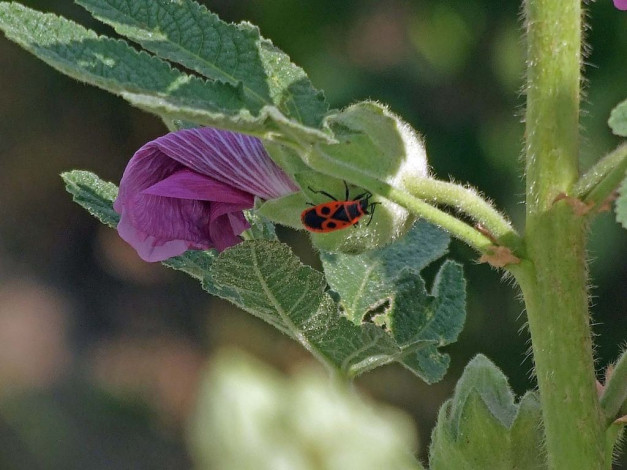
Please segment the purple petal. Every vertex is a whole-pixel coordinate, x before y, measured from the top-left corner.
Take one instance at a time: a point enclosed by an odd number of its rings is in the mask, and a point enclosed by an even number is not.
[[[186,129],[170,133],[148,144],[157,148],[166,155],[186,167],[247,192],[268,199],[277,198],[298,191],[298,188],[276,164],[270,159],[259,139],[242,134],[205,127],[205,128]]]
[[[229,222],[232,228],[234,234],[240,234],[251,227],[249,223],[244,216],[243,212],[232,212],[227,214]]]
[[[129,216],[123,213],[117,228],[119,236],[132,246],[143,260],[150,262],[161,261],[174,256],[180,255],[192,246],[184,240],[173,240],[165,241],[137,230],[129,220]]]
[[[241,241],[238,236],[250,226],[241,211],[253,207],[255,195],[265,198],[275,198],[294,192],[297,188],[281,169],[272,162],[258,139],[230,132],[204,128],[174,132],[146,144],[134,154],[124,173],[114,208],[121,215],[118,231],[121,237],[134,247],[145,261],[160,261],[180,254],[189,249],[204,249],[215,248],[222,250]]]
[[[166,157],[157,149],[145,145],[136,152],[127,165],[120,183],[119,192],[113,207],[118,213],[122,214],[123,207],[127,200],[132,198],[137,194],[171,175],[177,171],[184,169],[183,165]]]
[[[147,261],[160,261],[180,254],[189,249],[208,249],[213,247],[222,250],[241,241],[237,236],[249,226],[241,219],[233,228],[229,219],[230,211],[236,212],[243,219],[242,210],[253,207],[253,198],[251,194],[248,204],[232,204],[217,202],[209,202],[139,194],[126,204],[118,228],[119,235],[135,248],[141,258]]]
[[[195,200],[228,202],[249,204],[251,195],[245,192],[209,177],[194,172],[186,169],[181,169],[155,184],[141,191],[141,194]]]
[[[614,0],[614,5],[617,9],[622,10],[627,10],[627,0]]]
[[[242,212],[243,209],[247,209],[251,207],[240,204],[215,202],[211,205],[209,227],[209,232],[216,248],[221,251],[240,242],[242,242],[237,236],[250,227]],[[230,221],[234,220],[234,224]]]
[[[161,254],[145,255],[141,253],[153,253],[162,244],[169,255],[174,256],[169,252],[173,245],[179,247],[177,255],[190,248],[195,247],[207,249],[213,247],[212,242],[208,229],[210,210],[210,203],[191,200],[170,198],[138,194],[125,203],[121,216],[120,224],[125,221],[128,225],[128,230],[124,231],[117,227],[121,237],[133,246],[144,260],[149,256],[151,261]],[[177,240],[182,242],[174,245],[170,242]],[[136,232],[130,235],[131,228]]]
[[[214,247],[223,249],[240,241],[236,236],[242,232],[242,223],[232,228],[228,216],[216,222],[215,211],[219,210],[221,214],[228,210],[239,211],[253,206],[254,196],[228,186],[202,175],[197,175],[157,152],[137,152],[127,167],[121,183],[119,195],[114,204],[115,210],[122,215],[117,229],[121,237],[135,248],[141,258],[147,261],[160,261],[180,254],[189,249],[208,249]],[[211,202],[203,200],[213,196],[220,202]],[[215,241],[211,232],[219,233],[219,241]],[[217,230],[216,224],[223,224],[222,230]],[[189,187],[175,185],[189,184]],[[208,188],[205,192],[202,183]]]

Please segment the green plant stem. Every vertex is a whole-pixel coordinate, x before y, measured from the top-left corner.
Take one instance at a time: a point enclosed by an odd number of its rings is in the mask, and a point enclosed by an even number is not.
[[[608,427],[606,434],[606,462],[611,462],[614,455],[617,444],[621,441],[625,426],[622,424],[613,424]]]
[[[493,242],[483,234],[473,227],[451,215],[438,209],[424,201],[384,183],[374,179],[371,179],[364,188],[368,190],[382,195],[391,201],[396,203],[404,207],[414,214],[444,229],[479,252],[484,253],[488,252],[490,247],[494,246]]]
[[[453,183],[430,178],[416,178],[403,180],[411,195],[434,204],[440,204],[452,207],[465,214],[484,227],[497,239],[507,246],[518,245],[520,237],[507,219],[497,210],[493,207],[491,203],[482,197],[472,188],[466,187]]]
[[[316,170],[347,182],[361,187],[375,194],[380,195],[405,208],[414,214],[444,229],[454,236],[481,253],[486,253],[495,244],[488,237],[475,228],[459,219],[404,191],[400,190],[381,180],[362,173],[356,172],[354,168],[336,160],[326,157],[323,152],[313,152],[299,149],[301,153],[307,155],[306,160],[307,165]]]
[[[426,202],[411,195],[404,191],[399,190],[384,182],[364,175],[359,175],[357,179],[349,177],[347,174],[345,180],[360,186],[374,194],[378,194],[396,203],[410,211],[412,213],[444,229],[479,252],[484,253],[488,252],[490,247],[494,246],[493,242],[487,237],[475,228],[447,213],[431,205]]]
[[[625,177],[627,169],[627,144],[623,144],[597,162],[587,173],[580,178],[573,188],[573,195],[587,203],[601,204],[614,192]]]
[[[603,417],[597,397],[589,320],[585,252],[585,220],[575,214],[570,206],[563,201],[556,203],[555,198],[562,193],[569,194],[578,178],[580,68],[581,62],[581,0],[526,0],[528,55],[526,129],[526,259],[520,265],[508,267],[521,286],[527,311],[535,368],[542,406],[549,469],[583,469],[590,470],[606,468]]]
[[[601,400],[601,406],[606,415],[607,420],[606,423],[609,424],[617,418],[622,407],[626,404],[627,398],[627,351],[624,351],[614,367],[610,377],[605,384],[605,388]]]

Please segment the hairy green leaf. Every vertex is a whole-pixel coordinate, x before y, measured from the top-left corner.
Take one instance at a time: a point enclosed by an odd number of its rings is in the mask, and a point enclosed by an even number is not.
[[[608,123],[612,130],[614,134],[622,136],[627,136],[627,99],[616,106],[612,111],[609,118]]]
[[[440,410],[437,423],[432,435],[432,443],[430,449],[430,468],[434,470],[447,469],[472,470],[482,468],[488,468],[498,470],[522,469],[527,470],[547,469],[543,449],[543,434],[541,428],[541,406],[535,393],[526,393],[517,405],[504,375],[492,362],[482,355],[477,355],[467,366],[457,385],[452,399],[447,400]]]
[[[371,324],[357,326],[341,315],[335,303],[325,291],[326,285],[322,274],[302,264],[286,245],[276,242],[244,242],[223,252],[214,263],[211,270],[213,281],[219,287],[229,291],[228,295],[219,294],[245,310],[262,319],[299,342],[322,362],[349,375],[353,375],[396,359],[401,352],[392,337],[382,329]]]
[[[447,260],[437,274],[431,294],[427,293],[424,282],[416,272],[408,269],[404,270],[396,281],[396,291],[393,296],[387,317],[390,330],[403,351],[402,364],[428,383],[433,383],[442,379],[449,365],[449,356],[439,352],[437,348],[454,342],[462,330],[465,319],[465,282],[461,265]]]
[[[271,42],[260,37],[258,28],[248,23],[228,24],[202,6],[192,0],[181,0],[176,2],[160,0],[80,0],[76,2],[89,10],[96,18],[114,27],[118,33],[140,44],[146,49],[165,59],[178,63],[208,78],[242,88],[243,99],[251,109],[268,105],[275,106],[285,115],[305,125],[319,127],[327,108],[322,93],[314,89],[303,70],[291,63],[288,56],[273,46]]]
[[[218,254],[216,250],[203,251],[201,250],[189,250],[181,255],[162,261],[162,265],[184,272],[200,281],[203,289],[207,292],[213,295],[218,295],[219,289],[217,289],[213,283],[210,272],[211,267]]]
[[[367,313],[389,299],[395,289],[395,280],[403,270],[409,268],[418,272],[432,262],[446,254],[451,237],[444,231],[422,220],[417,222],[409,233],[401,239],[383,248],[356,255],[340,254],[323,252],[321,258],[329,286],[336,292],[340,294],[341,304],[347,315],[352,321],[359,323]]]
[[[53,14],[44,14],[15,3],[1,2],[0,7],[0,29],[11,39],[48,64],[69,76],[119,95],[137,107],[159,115],[168,120],[180,119],[201,125],[223,128],[273,139],[297,142],[332,142],[331,138],[325,132],[288,119],[277,107],[251,102],[243,92],[242,86],[216,80],[206,80],[179,71],[166,62],[143,51],[138,51],[123,41],[100,36],[76,23]]]
[[[53,14],[44,14],[15,3],[0,3],[0,27],[8,37],[56,69],[78,80],[86,82],[117,94],[124,92],[139,93],[156,97],[169,97],[173,102],[190,103],[217,112],[237,114],[244,105],[237,87],[218,82],[206,82],[196,77],[179,72],[163,61],[144,52],[137,51],[123,41],[100,36],[76,23]]]
[[[450,238],[447,233],[425,221],[419,221],[405,237],[387,247],[358,255],[322,253],[323,266],[330,286],[339,296],[340,304],[350,319],[357,324],[369,317],[376,323],[386,325],[403,352],[400,363],[430,384],[442,378],[449,365],[449,356],[441,353],[436,348],[454,342],[461,331],[465,320],[465,284],[461,266],[452,262],[445,263],[437,275],[432,292],[430,295],[418,271],[446,253]]]
[[[306,144],[331,143],[335,140],[327,133],[318,129],[302,125],[285,117],[277,108],[270,106],[265,106],[255,116],[243,108],[239,114],[228,114],[206,108],[203,103],[183,102],[168,96],[158,96],[147,94],[128,92],[122,92],[121,96],[130,103],[143,110],[159,115],[168,120],[180,120],[202,125],[227,129],[260,137],[269,141],[299,143]]]
[[[73,196],[73,200],[102,222],[110,227],[115,228],[119,221],[120,215],[113,210],[112,205],[118,193],[118,187],[112,183],[103,181],[94,174],[87,171],[76,170],[68,172],[62,173],[61,176],[65,183],[67,191]]]
[[[412,275],[405,268],[398,294],[389,313],[390,332],[370,322],[355,324],[340,313],[338,306],[326,291],[326,282],[321,273],[301,264],[286,245],[271,240],[275,237],[264,221],[253,220],[254,229],[250,234],[256,241],[246,241],[217,255],[215,251],[190,251],[162,262],[166,266],[183,271],[200,281],[205,291],[229,300],[249,312],[259,317],[302,344],[322,362],[348,376],[354,376],[384,364],[399,361],[429,382],[437,380],[447,365],[435,364],[445,358],[435,348],[453,340],[456,335],[455,328],[461,324],[458,304],[463,302],[463,281],[455,280],[455,276],[461,277],[461,268],[452,262],[445,264],[437,278],[432,296],[428,295],[420,278]],[[62,174],[68,191],[74,196],[74,200],[107,225],[116,227],[120,216],[111,208],[117,192],[117,186],[103,181],[93,174],[85,171],[72,171]],[[436,255],[423,253],[418,250],[414,259],[416,266],[425,265]],[[403,317],[410,310],[414,311],[414,317]],[[462,285],[461,291],[455,291],[454,287]],[[410,287],[405,288],[404,280]]]

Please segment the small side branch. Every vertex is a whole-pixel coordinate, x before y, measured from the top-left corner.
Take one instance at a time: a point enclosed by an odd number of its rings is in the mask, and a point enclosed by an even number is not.
[[[496,209],[474,189],[453,183],[430,178],[420,178],[422,179],[406,180],[405,182],[411,194],[430,203],[452,207],[469,217],[481,227],[488,232],[500,243],[517,251],[520,244],[520,237],[508,219]]]
[[[625,350],[608,375],[601,398],[601,406],[607,418],[607,423],[610,424],[621,414],[621,409],[625,407],[627,399],[627,352]]]
[[[592,204],[595,206],[602,204],[608,199],[617,188],[626,175],[627,169],[627,143],[620,146],[605,156],[598,162],[584,175],[580,178],[573,188],[573,195],[587,204]]]

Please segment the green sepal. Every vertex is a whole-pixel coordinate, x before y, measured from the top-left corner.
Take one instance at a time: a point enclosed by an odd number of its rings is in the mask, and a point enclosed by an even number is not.
[[[245,210],[244,215],[246,219],[250,224],[250,228],[244,231],[241,235],[244,240],[265,240],[276,241],[278,240],[274,224],[271,221],[258,211],[253,209],[254,210]],[[262,200],[256,199],[255,206],[262,204]]]
[[[300,156],[300,150],[296,151],[293,147],[285,145],[269,140],[263,140],[264,147],[271,159],[289,175],[292,176],[297,173],[311,171],[311,170],[303,161]]]
[[[430,470],[474,470],[478,469],[503,470],[519,469],[524,470],[538,470],[548,468],[545,460],[541,419],[542,412],[539,401],[535,393],[529,392],[517,403],[504,375],[489,359],[482,355],[477,355],[467,366],[455,389],[453,398],[446,401],[438,413],[438,419],[432,435],[432,442],[430,448]]]
[[[297,192],[275,199],[268,200],[260,204],[255,210],[259,213],[275,223],[289,227],[298,230],[302,230],[303,228],[300,217],[303,210],[308,207],[305,197],[302,192]]]
[[[367,101],[354,104],[335,114],[330,114],[326,120],[326,125],[333,133],[339,143],[318,145],[313,153],[302,158],[317,163],[323,159],[350,168],[352,172],[369,176],[389,183],[395,186],[403,187],[403,178],[408,177],[415,178],[426,177],[428,173],[426,153],[421,139],[410,126],[384,106],[375,102]],[[310,165],[319,170],[323,169]]]
[[[373,102],[361,102],[328,116],[324,124],[333,132],[336,143],[316,143],[309,152],[304,152],[299,155],[309,167],[329,178],[329,186],[335,185],[334,180],[342,180],[377,195],[371,202],[378,202],[370,225],[360,223],[358,230],[348,230],[312,235],[313,244],[321,250],[336,252],[358,253],[379,247],[399,238],[411,228],[416,219],[407,210],[381,197],[386,195],[382,188],[391,186],[401,190],[405,189],[405,180],[428,177],[427,161],[423,144],[411,127],[380,104]],[[331,193],[330,188],[324,185],[318,189]]]

